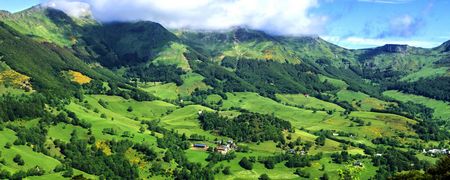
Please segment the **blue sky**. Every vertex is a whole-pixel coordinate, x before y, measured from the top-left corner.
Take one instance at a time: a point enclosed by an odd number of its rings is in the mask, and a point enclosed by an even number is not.
[[[16,12],[28,8],[37,4],[41,1],[37,0],[0,0],[0,9],[5,10],[12,12]]]
[[[314,12],[327,14],[331,17],[323,37],[328,40],[338,44],[342,46],[355,48],[370,47],[376,45],[381,45],[387,43],[401,43],[425,47],[433,47],[439,45],[445,41],[450,40],[450,1],[444,0],[394,0],[372,1],[336,0],[322,3],[320,7],[313,10]]]
[[[96,18],[101,21],[149,20],[158,22],[169,28],[190,28],[195,29],[218,30],[236,26],[246,26],[279,35],[318,35],[326,40],[347,48],[363,48],[379,46],[390,43],[399,44],[405,44],[422,47],[435,47],[450,39],[450,1],[444,0],[194,0],[190,1],[182,0],[107,0],[48,0],[49,2],[42,0],[48,6],[55,7],[75,16],[81,14],[89,7]],[[15,12],[29,7],[38,4],[41,0],[0,0],[0,8]]]

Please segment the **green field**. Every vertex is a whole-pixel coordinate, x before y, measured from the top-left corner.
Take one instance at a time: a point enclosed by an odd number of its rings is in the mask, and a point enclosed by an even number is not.
[[[172,65],[176,65],[177,67],[181,68],[186,71],[190,70],[190,67],[188,62],[186,58],[183,53],[185,53],[187,50],[185,45],[177,43],[171,43],[169,46],[159,53],[157,57],[153,60],[153,63],[158,64]]]
[[[335,95],[337,95],[337,99],[340,101],[344,101],[351,102],[352,105],[356,108],[360,110],[369,111],[373,108],[374,109],[384,109],[387,105],[392,103],[387,102],[371,97],[368,95],[361,92],[356,92],[348,90],[341,90]]]
[[[203,82],[204,77],[196,73],[189,72],[181,76],[183,83],[181,86],[177,86],[175,83],[167,83],[165,84],[157,82],[141,83],[140,86],[141,89],[154,95],[159,98],[166,100],[175,100],[180,96],[182,97],[191,95],[196,89],[202,90],[206,90],[211,88]]]
[[[314,97],[310,97],[309,95],[297,94],[277,94],[276,96],[281,102],[289,105],[300,106],[307,108],[322,109],[327,110],[344,111],[344,109],[338,105],[321,100]]]
[[[403,81],[416,81],[420,79],[421,78],[425,78],[441,76],[447,74],[449,69],[448,67],[432,68],[434,67],[425,67],[421,69],[421,70],[414,73],[410,74],[406,76],[401,79]]]
[[[435,118],[450,119],[450,103],[448,102],[436,100],[429,98],[421,96],[409,94],[404,93],[396,91],[386,91],[382,93],[384,95],[391,98],[404,102],[412,101],[410,102],[421,104],[426,106],[427,107],[434,109],[434,114],[433,114]]]
[[[345,89],[349,86],[348,85],[345,81],[338,79],[333,78],[322,75],[319,75],[320,80],[321,82],[325,82],[325,81],[331,84],[336,87],[340,88],[341,89]]]

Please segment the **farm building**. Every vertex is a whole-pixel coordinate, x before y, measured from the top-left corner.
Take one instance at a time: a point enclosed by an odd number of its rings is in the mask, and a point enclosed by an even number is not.
[[[195,148],[204,149],[208,149],[208,146],[205,144],[194,144],[193,147]]]

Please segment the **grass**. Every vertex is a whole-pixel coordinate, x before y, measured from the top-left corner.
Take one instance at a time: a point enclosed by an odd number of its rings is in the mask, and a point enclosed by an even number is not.
[[[224,100],[222,108],[224,110],[236,107],[248,110],[254,112],[265,114],[273,114],[278,117],[287,120],[291,122],[293,126],[299,128],[305,126],[312,126],[323,120],[327,116],[326,112],[318,111],[314,114],[313,111],[298,108],[281,104],[271,99],[261,96],[256,93],[244,92],[238,92],[234,93],[227,93],[228,99]]]
[[[165,84],[157,82],[146,83],[144,84],[140,84],[140,88],[145,91],[150,93],[162,99],[167,100],[175,100],[180,96],[189,96],[196,90],[194,89],[205,90],[211,88],[203,82],[204,77],[199,74],[190,72],[187,73],[181,76],[183,83],[182,85],[178,87],[175,83],[165,83]]]
[[[156,64],[175,65],[180,68],[186,71],[188,71],[191,69],[189,65],[188,61],[184,55],[184,54],[187,50],[186,46],[182,44],[176,43],[171,43],[169,46],[159,53],[157,57],[152,62]]]
[[[52,126],[48,129],[48,137],[52,139],[59,139],[66,142],[69,142],[71,137],[71,133],[75,130],[80,138],[86,138],[87,140],[87,130],[78,126],[74,126],[70,124],[59,123],[58,125]]]
[[[344,111],[345,109],[335,104],[331,103],[318,99],[314,97],[306,96],[302,94],[276,94],[276,98],[280,100],[281,102],[289,105],[302,106],[307,108],[322,109],[329,110]]]
[[[137,117],[143,119],[151,120],[159,118],[165,115],[169,111],[171,111],[177,108],[175,105],[162,101],[148,101],[138,102],[134,100],[127,100],[121,97],[115,96],[110,96],[98,95],[96,96],[92,96],[97,102],[101,99],[109,103],[108,104],[107,108],[111,111],[122,115],[131,119],[133,119]],[[131,106],[132,110],[130,113],[128,110]]]
[[[211,109],[203,106],[197,105],[191,105],[175,110],[171,113],[161,118],[161,125],[168,129],[173,129],[177,131],[181,134],[186,132],[186,135],[197,134],[205,136],[211,140],[218,137],[211,134],[201,129],[198,119],[199,112],[204,111],[214,111]]]
[[[32,92],[27,92],[24,90],[16,88],[10,87],[6,87],[2,84],[0,84],[0,94],[8,94],[8,93],[12,95],[31,94],[30,93]]]
[[[13,142],[18,138],[15,136],[15,132],[9,129],[4,129],[0,134],[0,149],[2,153],[1,158],[5,160],[4,167],[7,168],[3,168],[13,173],[20,170],[24,170],[25,171],[36,166],[40,166],[42,168],[47,172],[52,171],[60,162],[57,160],[41,153],[34,152],[31,147],[22,145],[18,146],[13,145],[8,149],[4,148],[5,144],[9,142],[9,143],[13,144]],[[17,163],[13,162],[13,158],[18,154],[20,154],[25,163],[23,166],[19,166]]]
[[[139,121],[137,121],[128,117],[127,118],[128,114],[121,114],[124,112],[116,112],[109,109],[104,108],[98,104],[98,99],[101,98],[108,102],[108,104],[111,99],[111,104],[115,104],[113,100],[121,99],[118,97],[112,96],[108,98],[105,96],[86,96],[85,98],[91,106],[91,109],[88,109],[82,105],[73,102],[66,107],[69,110],[75,112],[80,119],[84,119],[92,124],[92,132],[97,139],[109,140],[116,139],[116,140],[127,139],[137,143],[147,143],[154,146],[156,142],[156,138],[150,135],[148,131],[144,133],[137,133],[142,126]],[[115,135],[103,134],[102,131],[105,128],[112,128],[119,132]],[[130,132],[135,136],[131,137],[121,137],[122,133],[126,131]],[[105,114],[108,118],[101,118],[99,114]],[[147,113],[151,112],[152,106],[147,106],[148,110]],[[93,109],[99,109],[99,113],[94,112]],[[155,119],[160,116],[156,116],[154,117],[149,117],[147,118]],[[133,101],[137,104],[139,102]],[[146,113],[142,112],[138,114]]]
[[[416,133],[410,128],[408,124],[415,124],[416,121],[400,116],[392,114],[379,113],[369,112],[352,112],[349,117],[357,117],[363,120],[367,123],[367,122],[371,122],[372,125],[368,126],[358,127],[351,129],[357,129],[357,131],[352,131],[361,136],[367,136],[372,138],[376,137],[397,136],[398,133],[404,133],[407,135],[416,135]]]
[[[150,82],[152,83],[148,83],[141,85],[140,86],[141,89],[156,96],[156,97],[167,100],[174,100],[178,98],[178,94],[179,94],[178,88],[175,83],[167,83],[165,84],[157,82]]]
[[[206,100],[205,100],[207,103],[212,105],[213,104],[217,104],[221,99],[222,101],[222,97],[216,94],[212,94],[212,95],[207,96]]]
[[[203,81],[205,78],[199,74],[195,73],[189,73],[191,72],[188,73],[181,76],[183,80],[183,84],[179,87],[178,86],[178,90],[182,97],[183,96],[188,96],[192,94],[195,90],[196,89],[202,90],[206,90],[210,88],[210,87],[203,82]]]
[[[336,94],[339,101],[346,101],[350,103],[356,108],[360,110],[366,111],[370,111],[372,108],[375,109],[383,109],[388,105],[392,103],[387,102],[371,97],[368,95],[361,92],[357,92],[348,90],[341,90]]]
[[[325,81],[329,83],[338,88],[342,89],[346,89],[348,86],[348,85],[345,81],[338,79],[333,78],[322,75],[319,75],[319,78],[321,82],[325,82]]]
[[[433,99],[421,96],[403,93],[398,91],[387,91],[383,92],[383,95],[403,102],[408,102],[408,101],[424,105],[425,106],[434,109],[434,111],[433,115],[435,118],[448,119],[450,120],[450,103],[448,102]]]
[[[401,79],[399,80],[404,81],[413,82],[418,80],[421,78],[430,78],[440,76],[442,76],[448,73],[449,68],[447,67],[441,67],[437,68],[429,67],[425,67],[416,72],[409,74]]]
[[[224,50],[221,57],[218,58],[222,59],[225,57],[233,57],[239,59],[244,59],[269,60],[275,61],[283,63],[284,62],[289,62],[295,64],[300,62],[299,60],[293,57],[291,52],[287,50],[280,45],[276,43],[270,41],[266,41],[260,42],[253,41],[249,42],[238,43],[234,44],[231,48]]]
[[[296,170],[285,167],[283,163],[278,163],[274,169],[266,169],[263,164],[259,163],[254,163],[252,170],[246,170],[239,166],[239,161],[244,157],[254,156],[256,157],[262,155],[263,157],[271,154],[261,154],[254,152],[250,153],[236,153],[236,158],[228,162],[224,161],[219,163],[215,166],[219,166],[221,165],[226,166],[230,166],[230,171],[231,169],[232,174],[227,176],[221,173],[217,175],[217,179],[258,179],[259,175],[264,173],[268,174],[272,179],[298,179],[298,176],[292,173]]]

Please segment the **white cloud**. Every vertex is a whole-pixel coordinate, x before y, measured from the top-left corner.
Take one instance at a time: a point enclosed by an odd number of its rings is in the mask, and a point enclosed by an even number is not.
[[[341,46],[352,49],[368,48],[373,47],[382,46],[386,44],[403,44],[417,47],[430,48],[435,47],[441,44],[441,42],[431,41],[410,40],[394,39],[376,39],[372,38],[352,37],[342,38],[335,36],[322,36],[323,39]]]
[[[211,0],[195,0],[191,1],[183,0],[50,0],[51,6],[60,9],[72,15],[76,15],[80,14],[80,8],[85,8],[88,4],[92,10],[93,15],[100,21],[127,21],[146,20],[158,22],[169,28],[185,28],[211,30],[216,30],[225,29],[236,26],[246,26],[250,28],[261,30],[271,33],[282,35],[294,35],[319,34],[323,32],[324,27],[328,20],[328,16],[312,14],[310,10],[319,6],[318,0]]]
[[[80,2],[74,1],[68,1],[54,0],[50,0],[42,4],[43,6],[50,7],[62,10],[70,16],[75,17],[80,17],[91,16],[90,5],[87,3]]]
[[[392,36],[409,37],[416,34],[419,30],[423,27],[424,23],[420,18],[416,18],[409,15],[403,15],[394,18],[390,20],[389,28],[387,31],[380,33],[380,37]]]

